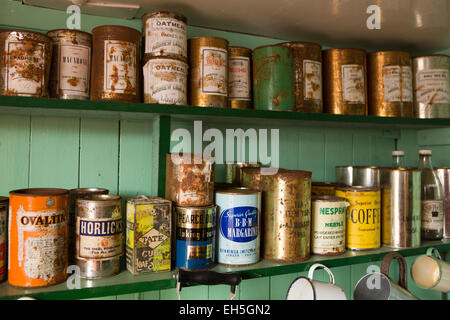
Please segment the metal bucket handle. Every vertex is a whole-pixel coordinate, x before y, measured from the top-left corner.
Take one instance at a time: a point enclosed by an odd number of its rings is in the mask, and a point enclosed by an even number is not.
[[[440,260],[442,260],[442,258],[440,254],[438,249],[433,247],[431,247],[427,249],[426,254],[426,255],[431,257],[435,257]]]
[[[313,276],[314,272],[317,268],[323,268],[328,274],[330,278],[330,282],[331,284],[335,284],[335,279],[333,274],[329,268],[322,264],[316,263],[311,266],[308,273],[308,278],[311,280],[313,280]]]
[[[383,260],[381,266],[381,273],[385,275],[385,276],[389,278],[389,268],[390,264],[393,259],[397,259],[398,260],[399,268],[399,285],[406,290],[407,290],[407,266],[406,261],[402,255],[396,252],[391,252],[386,255]]]

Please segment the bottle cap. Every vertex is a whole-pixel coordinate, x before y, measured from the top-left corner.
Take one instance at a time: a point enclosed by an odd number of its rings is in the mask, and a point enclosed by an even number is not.
[[[404,156],[404,151],[400,150],[394,150],[396,151],[392,151],[392,156]]]
[[[430,150],[419,150],[419,155],[432,155],[432,151]]]

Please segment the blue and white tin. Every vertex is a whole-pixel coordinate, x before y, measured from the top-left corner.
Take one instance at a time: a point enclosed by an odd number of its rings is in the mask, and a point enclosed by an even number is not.
[[[218,230],[217,251],[218,263],[228,265],[248,265],[258,262],[260,258],[261,209],[261,192],[245,188],[232,188],[230,189],[217,191],[215,196],[218,213]]]

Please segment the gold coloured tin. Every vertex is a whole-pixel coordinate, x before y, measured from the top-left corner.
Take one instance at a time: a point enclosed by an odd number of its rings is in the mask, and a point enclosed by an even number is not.
[[[325,182],[312,182],[311,191],[311,195],[314,196],[335,196],[335,192],[337,187],[343,187],[347,185],[341,183]]]
[[[232,163],[225,163],[225,182],[240,185],[242,184],[242,169],[247,167],[251,167],[260,168],[261,164],[260,163],[240,162],[236,162]]]
[[[252,55],[252,50],[245,47],[238,47],[230,46],[228,49],[228,107],[238,109],[253,109],[252,96],[252,82],[251,84],[252,72],[251,67],[252,63],[251,59]]]

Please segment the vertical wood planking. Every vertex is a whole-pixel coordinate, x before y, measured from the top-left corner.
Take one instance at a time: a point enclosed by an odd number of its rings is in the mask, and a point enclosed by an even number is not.
[[[351,133],[346,130],[329,129],[331,130],[327,130],[325,138],[325,181],[335,181],[335,167],[339,165],[351,165],[353,161],[353,144],[352,146],[353,137],[352,133]]]
[[[228,285],[216,285],[214,286],[209,286],[208,295],[208,300],[227,300],[229,296],[231,291],[231,287]],[[236,289],[236,296],[232,299],[235,300],[239,300],[240,298],[239,285]]]
[[[319,130],[315,129],[306,128],[300,130],[299,138],[299,144],[300,144],[298,157],[299,161],[298,168],[303,170],[312,171],[312,181],[319,182],[325,181],[325,135],[321,132],[316,132]]]
[[[240,300],[270,300],[270,277],[262,277],[264,278],[259,278],[243,280],[239,286]]]
[[[201,286],[186,287],[182,288],[181,292],[180,293],[181,300],[207,300],[208,298],[208,286],[201,285]],[[177,294],[176,289],[166,289],[164,290],[160,290],[160,299],[163,300],[177,300]]]
[[[300,273],[292,273],[290,274],[281,275],[275,276],[271,276],[270,279],[270,300],[285,300],[286,298],[287,292],[291,283],[298,277],[300,276]]]

